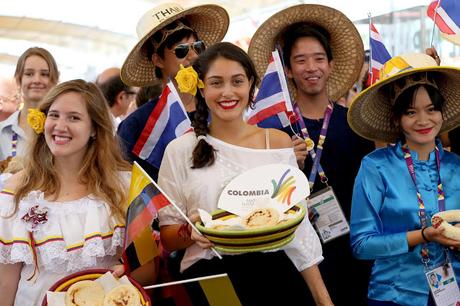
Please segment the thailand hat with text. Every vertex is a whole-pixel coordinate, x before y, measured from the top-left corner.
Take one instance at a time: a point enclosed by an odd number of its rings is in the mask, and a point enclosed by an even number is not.
[[[142,16],[137,25],[137,33],[139,40],[127,57],[121,69],[121,78],[127,85],[134,86],[146,86],[154,84],[158,81],[155,75],[155,67],[152,62],[148,57],[144,46],[151,36],[173,22],[183,18],[186,19],[190,27],[207,46],[211,45],[222,40],[228,30],[229,22],[229,17],[227,11],[220,6],[211,4],[197,6],[185,9],[178,4],[172,3],[167,3],[158,6],[148,11]]]

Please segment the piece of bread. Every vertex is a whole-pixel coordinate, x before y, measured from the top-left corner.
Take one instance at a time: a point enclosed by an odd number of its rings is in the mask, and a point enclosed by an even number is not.
[[[455,240],[460,241],[460,227],[454,226],[448,222],[460,222],[460,210],[449,210],[445,211],[439,212],[432,216],[432,226],[435,228],[441,228],[445,230],[441,233],[446,237]]]
[[[279,213],[275,209],[269,208],[262,208],[253,211],[247,215],[244,219],[244,225],[248,228],[257,228],[276,225],[279,219]]]
[[[140,297],[138,292],[136,288],[132,285],[128,284],[125,284],[118,286],[111,290],[105,297],[104,301],[103,306],[117,306],[121,305],[126,306],[137,306],[141,305]]]
[[[101,284],[94,281],[84,280],[75,283],[69,287],[67,291],[65,296],[65,300],[66,306],[102,306],[103,304],[105,294],[104,289]]]

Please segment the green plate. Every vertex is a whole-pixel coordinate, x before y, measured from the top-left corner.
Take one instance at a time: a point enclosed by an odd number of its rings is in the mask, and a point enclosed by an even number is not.
[[[245,246],[225,246],[215,245],[215,249],[222,252],[229,253],[238,253],[257,252],[270,250],[274,249],[279,248],[287,244],[293,240],[295,235],[293,234],[292,234],[282,239],[270,242],[257,245]]]
[[[287,213],[295,213],[300,210],[300,212],[297,217],[281,223],[274,226],[259,228],[250,230],[219,230],[207,228],[203,226],[202,222],[196,222],[196,225],[199,231],[203,233],[204,235],[209,236],[222,238],[227,237],[235,237],[246,238],[265,235],[281,232],[291,228],[295,227],[300,224],[304,217],[306,212],[303,206],[297,204],[289,209]],[[232,214],[223,210],[217,210],[211,214],[214,219],[226,219],[231,218],[236,216]]]

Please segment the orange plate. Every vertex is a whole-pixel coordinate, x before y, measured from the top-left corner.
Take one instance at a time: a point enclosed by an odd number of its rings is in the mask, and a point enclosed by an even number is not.
[[[95,280],[103,275],[107,272],[112,270],[104,269],[89,269],[72,274],[65,277],[56,282],[48,291],[61,292],[65,291],[73,284],[79,281],[86,280]],[[135,286],[138,291],[140,295],[141,301],[142,306],[151,306],[152,304],[150,299],[147,293],[139,283],[129,276],[127,276],[130,282]],[[44,300],[43,298],[42,306],[47,306],[47,299],[45,294]]]

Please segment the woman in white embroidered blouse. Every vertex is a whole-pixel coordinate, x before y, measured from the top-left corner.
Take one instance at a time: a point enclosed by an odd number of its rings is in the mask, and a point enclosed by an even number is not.
[[[117,264],[121,251],[124,234],[124,216],[122,205],[126,199],[129,175],[129,165],[123,159],[113,135],[111,120],[103,97],[96,85],[80,80],[73,80],[59,85],[52,89],[39,105],[39,109],[28,117],[28,121],[37,136],[32,137],[25,169],[9,179],[0,195],[0,294],[3,305],[39,305],[51,285],[68,274],[90,268],[110,268]]]
[[[230,43],[217,43],[206,50],[193,65],[198,74],[197,85],[205,85],[197,94],[197,111],[195,116],[194,131],[176,139],[168,145],[159,172],[159,184],[187,215],[193,219],[199,207],[211,212],[217,208],[217,201],[220,193],[224,187],[232,178],[246,170],[258,166],[271,163],[288,163],[296,167],[296,161],[289,136],[283,132],[273,129],[263,129],[246,123],[243,119],[243,113],[253,97],[258,78],[252,61],[242,49]],[[321,244],[307,217],[296,232],[296,239],[282,250],[270,252],[223,256],[222,262],[210,250],[211,242],[191,230],[171,205],[159,210],[161,237],[163,245],[169,250],[186,249],[181,265],[181,270],[185,278],[190,278],[210,274],[227,272],[239,298],[243,305],[299,305],[306,302],[309,288],[318,304],[332,305],[317,266],[322,259]],[[195,304],[206,305],[201,293],[188,288]],[[180,80],[190,68],[179,72],[176,78],[181,91],[186,84]],[[211,118],[208,126],[209,113]]]

